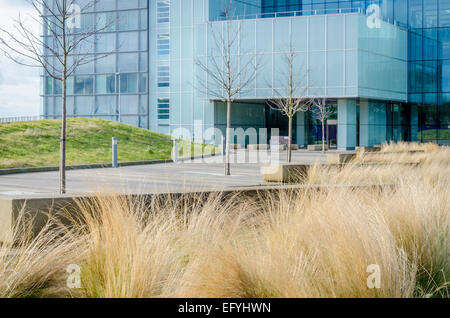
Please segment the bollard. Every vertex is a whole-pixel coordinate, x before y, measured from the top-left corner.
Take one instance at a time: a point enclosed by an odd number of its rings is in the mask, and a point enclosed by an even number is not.
[[[178,163],[178,141],[179,140],[175,139],[173,141],[173,149],[172,158],[174,163]]]
[[[118,163],[117,146],[117,139],[118,138],[114,137],[112,139],[112,167],[114,168],[118,168]]]
[[[222,155],[224,155],[226,154],[226,149],[225,138],[224,136],[220,137],[223,139],[221,139]]]

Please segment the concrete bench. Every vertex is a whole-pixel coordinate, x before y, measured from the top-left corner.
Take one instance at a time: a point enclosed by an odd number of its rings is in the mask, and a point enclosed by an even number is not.
[[[295,151],[298,150],[299,150],[299,146],[296,144],[291,144],[291,150]]]
[[[307,176],[310,165],[300,164],[268,164],[263,167],[263,173],[265,182],[270,182],[287,183],[291,182],[302,183]]]
[[[328,154],[327,157],[327,163],[330,164],[341,164],[350,162],[356,158],[356,154]]]
[[[323,147],[322,144],[316,144],[314,145],[308,145],[307,150],[310,151],[322,151]],[[328,151],[328,145],[325,145],[325,151]]]

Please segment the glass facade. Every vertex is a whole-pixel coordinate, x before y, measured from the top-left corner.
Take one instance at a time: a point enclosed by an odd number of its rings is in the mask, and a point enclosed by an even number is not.
[[[68,81],[67,97],[68,107],[68,117],[95,117],[118,121],[144,128],[149,128],[148,77],[148,0],[102,0],[81,15],[81,24],[73,29],[73,34],[89,30],[93,30],[94,26],[101,30],[93,48],[86,52],[100,58],[91,63],[79,66],[74,74]],[[43,117],[52,119],[61,115],[61,83],[49,77],[43,76]],[[87,1],[77,0],[76,4],[83,8]],[[50,39],[50,34],[44,31],[44,35]]]
[[[223,27],[225,3],[230,6],[229,17],[242,25],[242,38],[238,53],[245,62],[246,51],[259,57],[262,65],[249,90],[242,92],[236,108],[236,127],[272,127],[273,114],[268,114],[262,102],[273,95],[273,88],[278,86],[277,71],[283,68],[280,58],[292,38],[301,62],[312,69],[308,82],[310,95],[326,97],[337,109],[335,117],[339,114],[339,104],[346,111],[356,111],[356,130],[349,133],[356,135],[356,144],[379,142],[380,135],[387,140],[407,140],[434,141],[444,144],[450,143],[450,0],[102,0],[89,12],[82,15],[80,28],[113,24],[97,40],[92,54],[114,53],[93,63],[81,66],[68,82],[68,116],[97,117],[116,120],[168,134],[178,128],[185,128],[194,134],[194,122],[201,121],[205,128],[223,126],[223,104],[212,100],[198,89],[198,78],[205,76],[194,66],[197,60],[207,61],[211,42],[208,33],[208,26]],[[48,77],[42,76],[43,115],[48,118],[56,118],[61,115],[61,84]],[[311,142],[321,134],[317,122],[309,113],[296,121],[296,138]],[[383,22],[376,28],[367,27],[368,17],[379,17]],[[374,118],[378,126],[385,122],[385,128],[370,126]],[[355,103],[343,103],[340,99],[353,99]],[[45,29],[42,36],[50,38]]]
[[[385,21],[392,23],[408,30],[408,106],[399,105],[407,109],[403,113],[408,112],[413,116],[417,112],[418,116],[417,120],[413,118],[404,125],[410,125],[411,133],[403,135],[402,139],[410,138],[425,142],[430,141],[446,144],[450,144],[450,122],[449,118],[450,108],[450,1],[446,0],[310,0],[262,0],[253,2],[241,1],[227,1],[231,8],[232,18],[244,19],[267,18],[290,16],[331,14],[351,12],[355,9],[368,15],[375,14]],[[211,15],[211,20],[223,20],[225,16],[223,10],[226,0],[215,6]],[[383,63],[372,62],[375,68]],[[370,76],[363,75],[366,80],[371,80]],[[377,5],[378,11],[372,6]]]

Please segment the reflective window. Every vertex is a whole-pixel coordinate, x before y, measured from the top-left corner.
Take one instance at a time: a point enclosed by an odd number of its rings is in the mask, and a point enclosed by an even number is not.
[[[107,34],[102,34],[97,37],[96,48],[96,52],[111,52],[115,50],[116,48],[116,44],[115,46],[116,40],[116,35],[113,33],[109,33]]]
[[[441,28],[440,30],[439,28],[438,47],[438,55],[439,59],[450,59],[450,28]]]
[[[169,87],[170,85],[170,75],[169,66],[158,66],[158,72],[157,77],[158,83],[158,87]]]
[[[118,69],[122,72],[134,72],[138,71],[139,55],[138,53],[122,53],[120,54],[119,55],[119,62]]]
[[[93,77],[91,76],[76,76],[75,79],[75,94],[88,95],[92,94],[93,92]]]
[[[139,49],[139,33],[137,32],[121,32],[123,33],[119,33],[119,43],[118,43],[120,52],[121,51],[138,51]]]
[[[53,79],[50,77],[46,77],[45,80],[45,94],[50,95],[54,94],[53,93]]]
[[[159,35],[158,33],[157,44],[158,55],[169,55],[170,53],[170,37],[168,33],[160,33]]]
[[[116,13],[112,12],[106,12],[102,13],[97,13],[96,16],[96,22],[97,30],[102,31],[100,32],[115,31],[117,22],[116,24],[117,19],[116,17]]]
[[[121,74],[120,77],[120,92],[123,93],[137,93],[138,89],[138,78],[137,74]]]
[[[439,26],[442,27],[450,27],[450,1],[446,0],[440,0],[439,3]],[[427,1],[429,0],[425,0]]]
[[[157,3],[157,22],[160,23],[166,23],[170,22],[170,0],[159,0]]]
[[[115,93],[115,75],[100,75],[96,76],[96,88],[95,90],[97,94],[110,94]]]
[[[143,73],[139,75],[139,91],[140,93],[144,93],[147,92],[147,74],[145,73]]]
[[[96,61],[96,71],[99,73],[108,73],[115,72],[116,70],[116,54],[112,54],[101,58]]]
[[[158,98],[158,106],[157,104],[158,110],[158,119],[170,119],[170,99],[168,98]]]
[[[139,29],[139,11],[123,11],[118,13],[118,30],[122,31],[135,30]]]

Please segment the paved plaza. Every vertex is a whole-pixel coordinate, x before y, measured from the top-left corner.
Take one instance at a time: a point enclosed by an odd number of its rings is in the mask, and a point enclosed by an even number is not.
[[[261,173],[262,163],[248,163],[249,159],[257,157],[260,153],[241,150],[234,153],[235,158],[247,156],[247,163],[233,163],[231,167],[232,176],[224,176],[224,163],[216,163],[222,157],[208,158],[200,162],[178,163],[123,167],[115,169],[111,168],[67,171],[67,185],[68,193],[116,192],[121,193],[135,193],[171,191],[209,190],[213,189],[222,190],[231,188],[267,185]],[[44,194],[56,193],[59,187],[58,171],[50,172],[28,173],[0,176],[0,196]],[[319,152],[310,152],[301,150],[293,152],[293,162],[308,164],[316,162],[322,163],[326,161],[326,155]],[[281,152],[279,160],[282,162],[286,160],[286,152]]]

